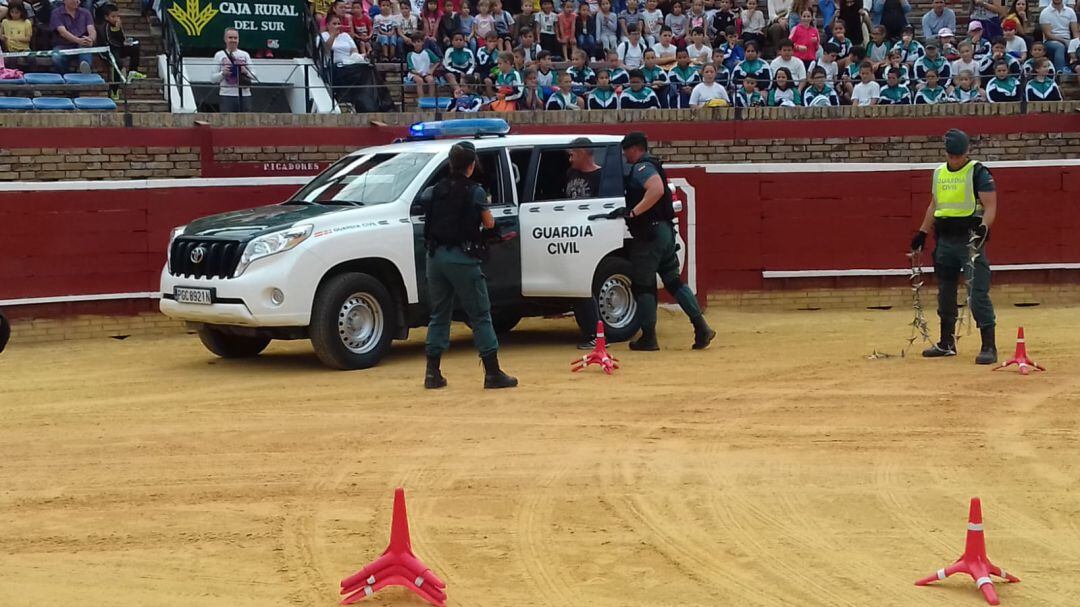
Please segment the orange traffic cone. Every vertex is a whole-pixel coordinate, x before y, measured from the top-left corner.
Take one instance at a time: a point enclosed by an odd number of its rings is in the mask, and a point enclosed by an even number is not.
[[[1003,369],[1011,365],[1018,365],[1021,375],[1028,375],[1032,369],[1045,372],[1045,368],[1039,365],[1028,357],[1026,346],[1024,330],[1022,326],[1018,330],[1018,335],[1015,353],[1013,358],[994,368],[994,370],[998,370]]]

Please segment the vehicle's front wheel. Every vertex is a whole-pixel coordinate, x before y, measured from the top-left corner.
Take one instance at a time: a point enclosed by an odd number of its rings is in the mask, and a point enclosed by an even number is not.
[[[209,351],[222,358],[245,358],[257,356],[267,347],[271,340],[270,338],[242,336],[229,334],[209,326],[202,326],[198,331],[198,335],[202,343]]]
[[[351,272],[335,276],[322,285],[316,295],[311,318],[310,335],[315,352],[321,361],[328,366],[344,370],[363,369],[375,366],[388,353],[394,332],[393,298],[387,288],[376,278],[368,274]]]
[[[593,287],[593,296],[599,315],[599,319],[604,321],[606,340],[610,343],[626,341],[635,336],[640,327],[638,307],[631,288],[631,277],[632,266],[628,259],[612,256],[601,261],[594,276]],[[581,330],[585,333],[592,334],[595,330],[596,317],[586,308],[586,301],[575,306],[575,318]]]
[[[521,320],[521,315],[517,312],[505,310],[492,310],[492,322],[494,330],[497,335],[503,335],[513,330]]]

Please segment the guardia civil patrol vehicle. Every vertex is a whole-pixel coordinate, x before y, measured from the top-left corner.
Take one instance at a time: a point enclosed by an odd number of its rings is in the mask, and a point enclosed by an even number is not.
[[[579,135],[511,135],[505,120],[467,119],[413,124],[408,141],[360,149],[340,159],[283,203],[202,218],[173,230],[161,279],[161,312],[194,327],[206,348],[220,357],[250,357],[261,353],[272,339],[310,339],[318,358],[334,369],[372,368],[387,354],[394,339],[407,339],[410,329],[428,325],[422,210],[416,202],[421,191],[446,175],[449,148],[462,137],[472,138],[478,153],[478,167],[473,176],[490,195],[490,208],[505,241],[492,245],[483,267],[488,283],[495,329],[501,334],[511,330],[524,317],[574,313],[580,323],[587,323],[589,298],[595,299],[609,341],[627,340],[637,332],[639,324],[625,248],[629,236],[623,220],[603,217],[623,204],[623,162],[618,136],[590,136],[595,162],[602,167],[597,198],[568,200],[566,194],[569,143]]]

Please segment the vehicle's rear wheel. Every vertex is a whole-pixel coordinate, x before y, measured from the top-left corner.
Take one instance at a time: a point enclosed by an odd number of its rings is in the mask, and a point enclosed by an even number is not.
[[[267,347],[271,340],[270,338],[242,336],[229,334],[208,326],[204,326],[198,329],[198,334],[202,343],[209,351],[222,358],[245,358],[257,356]]]
[[[637,304],[631,289],[631,263],[625,258],[613,256],[603,259],[597,269],[593,283],[593,298],[599,314],[599,319],[604,321],[606,340],[610,343],[630,340],[640,329],[640,321]],[[595,331],[596,317],[586,308],[587,302],[581,302],[575,308],[575,318],[581,330],[590,334]]]
[[[328,366],[344,370],[372,368],[388,353],[394,333],[394,301],[387,288],[376,278],[368,274],[351,272],[335,276],[323,284],[316,295],[311,318],[310,335],[315,352],[322,362]]]

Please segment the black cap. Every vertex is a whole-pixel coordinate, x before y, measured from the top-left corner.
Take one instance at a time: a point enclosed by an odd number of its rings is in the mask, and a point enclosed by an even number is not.
[[[951,129],[945,133],[944,138],[945,149],[948,155],[958,156],[966,154],[968,152],[970,141],[968,136],[964,131],[957,129]]]
[[[639,146],[645,149],[648,149],[648,141],[646,135],[642,132],[636,131],[626,134],[621,143],[621,148],[625,150],[626,149]]]

